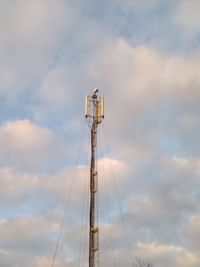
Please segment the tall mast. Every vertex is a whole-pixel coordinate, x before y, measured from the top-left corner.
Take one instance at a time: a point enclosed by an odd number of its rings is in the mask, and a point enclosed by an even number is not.
[[[98,90],[96,87],[93,92],[92,96],[86,96],[85,107],[85,116],[90,123],[91,131],[91,152],[90,175],[90,200],[89,223],[89,267],[99,267],[99,238],[98,217],[98,209],[97,205],[98,189],[98,177],[96,157],[97,151],[97,127],[102,121],[104,117],[104,97],[97,97]]]

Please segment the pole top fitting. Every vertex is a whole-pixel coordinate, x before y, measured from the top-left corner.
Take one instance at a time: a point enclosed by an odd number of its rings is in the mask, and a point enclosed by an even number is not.
[[[92,98],[95,99],[97,98],[97,94],[99,90],[98,88],[94,88],[93,95],[92,93]]]

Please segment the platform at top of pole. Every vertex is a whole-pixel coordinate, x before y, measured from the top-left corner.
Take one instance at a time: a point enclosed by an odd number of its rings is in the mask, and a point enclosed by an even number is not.
[[[94,87],[93,94],[90,96],[86,95],[85,100],[85,118],[90,120],[92,118],[94,123],[99,124],[101,123],[104,118],[104,96],[98,96],[99,89],[95,88]]]

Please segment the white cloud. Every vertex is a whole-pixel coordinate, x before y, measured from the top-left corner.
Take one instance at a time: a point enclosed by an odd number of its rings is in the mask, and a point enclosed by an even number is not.
[[[18,97],[25,91],[29,90],[33,83],[34,83],[43,76],[53,61],[58,49],[59,49],[63,38],[64,31],[71,31],[71,24],[77,15],[71,7],[64,1],[60,0],[55,2],[43,0],[30,1],[18,0],[13,3],[3,1],[0,5],[0,32],[2,43],[1,41],[0,48],[2,54],[0,68],[1,77],[0,82],[0,94],[5,97],[7,101],[11,101],[16,104]]]
[[[79,213],[82,211],[83,205],[87,205],[89,192],[89,166],[83,165],[77,165],[79,166],[72,167],[46,175],[22,172],[7,168],[0,169],[0,200],[7,206],[15,206],[22,207],[27,204],[30,205],[34,199],[41,201],[41,208],[46,205],[46,201],[50,201],[54,207],[63,209],[66,198],[70,201],[70,207],[71,211],[74,215],[79,217]],[[127,166],[122,162],[110,158],[100,159],[99,170],[99,188],[101,200],[105,201],[104,197],[105,183],[107,187],[107,191],[111,189],[115,183],[111,167],[118,173],[117,180],[117,184],[120,185],[120,190],[125,187],[126,179],[121,176],[128,172]],[[80,202],[81,197],[84,201]],[[103,201],[102,206],[106,204]],[[110,203],[114,206],[116,204]],[[78,195],[80,198],[77,198]]]
[[[81,88],[89,90],[94,85],[103,89],[106,96],[106,108],[105,127],[109,132],[110,144],[117,160],[107,155],[99,160],[99,189],[104,192],[99,195],[102,202],[100,206],[104,222],[107,215],[104,208],[110,209],[110,218],[119,225],[119,213],[113,189],[113,178],[119,186],[123,213],[130,232],[131,244],[134,248],[134,253],[156,265],[197,267],[199,243],[195,238],[199,233],[198,213],[199,185],[199,97],[200,76],[199,51],[191,51],[186,54],[164,54],[146,45],[134,47],[120,36],[116,25],[125,25],[124,21],[129,17],[129,8],[141,15],[151,12],[161,4],[160,0],[144,1],[122,1],[114,0],[109,3],[99,3],[100,7],[110,5],[107,17],[97,18],[93,8],[99,5],[83,2],[72,3],[62,0],[39,0],[33,1],[17,0],[14,4],[9,1],[2,1],[0,5],[0,31],[2,60],[0,64],[0,96],[7,101],[13,101],[10,108],[17,104],[17,98],[23,108],[29,110],[36,120],[44,121],[50,119],[52,128],[62,129],[59,120],[65,120],[65,132],[74,127],[77,135],[69,138],[76,141],[81,127],[72,115],[80,109]],[[13,266],[17,261],[21,266],[28,261],[31,266],[48,266],[51,262],[48,252],[41,256],[39,249],[44,252],[50,239],[55,237],[66,196],[75,171],[72,167],[58,172],[67,163],[71,165],[72,145],[67,144],[51,131],[28,120],[5,121],[3,117],[4,122],[0,128],[0,198],[3,205],[1,211],[0,231],[3,237],[0,254],[1,266]],[[88,200],[79,201],[84,199],[84,190],[88,196],[88,165],[78,165],[70,201],[71,211],[65,230],[63,255],[70,255],[68,259],[60,257],[57,266],[74,265],[70,259],[73,249],[78,243],[78,232],[76,226],[80,224],[81,210]],[[199,30],[198,3],[185,1],[172,3],[176,7],[175,20],[186,37],[196,37]],[[106,231],[112,229],[114,242],[120,242],[122,238],[122,230],[107,219],[107,224],[99,224],[102,229],[103,249],[108,247],[110,241]],[[115,250],[117,260],[123,266],[126,258],[119,244]],[[34,174],[49,169],[57,172],[48,175]],[[29,252],[25,256],[17,245],[21,243]],[[105,253],[111,266],[111,250]],[[109,200],[105,195],[105,187],[111,193]],[[19,218],[11,221],[7,218],[10,214]],[[25,92],[28,96],[28,104],[24,98],[20,98]],[[59,125],[53,125],[58,111],[60,115],[56,120]],[[34,221],[30,218],[30,213],[39,218]],[[67,251],[69,239],[72,249]],[[131,20],[129,27],[134,27]],[[145,243],[139,246],[139,242]]]
[[[191,1],[185,0],[178,2],[177,9],[175,13],[175,20],[176,22],[179,26],[183,33],[187,38],[191,40],[194,36],[199,34],[200,32],[200,21],[199,17],[200,7],[200,2],[195,0],[189,0]]]
[[[4,249],[4,256],[1,257],[1,262],[9,265],[16,261],[23,262],[28,256],[30,259],[30,266],[41,266],[41,264],[50,264],[55,247],[56,240],[63,214],[66,198],[69,198],[69,204],[66,215],[65,224],[58,256],[56,262],[57,266],[63,266],[67,262],[73,267],[75,263],[75,247],[79,246],[80,238],[80,228],[83,206],[85,205],[84,222],[87,215],[88,217],[88,206],[89,184],[89,170],[88,166],[81,165],[74,169],[70,169],[50,175],[40,175],[28,174],[8,169],[1,169],[0,174],[0,197],[5,209],[9,208],[11,213],[13,207],[18,209],[17,218],[9,219],[3,216],[0,222],[0,231],[2,238],[0,243],[0,247]],[[120,173],[127,169],[126,164],[110,158],[100,159],[99,172],[99,180],[100,186],[99,190],[104,190],[100,187],[104,187],[102,179],[102,164],[104,164],[104,170],[106,173],[107,184],[111,178],[107,172],[112,161],[113,167]],[[39,217],[33,218],[30,214],[32,213],[41,215]],[[6,259],[5,254],[11,255],[12,260]],[[28,205],[30,211],[24,210],[23,207]],[[1,214],[5,212],[1,208]],[[123,184],[123,180],[119,183]]]
[[[0,178],[1,190],[0,188],[1,196],[1,201],[5,206],[24,204],[26,198],[30,197],[30,191],[34,191],[35,187],[38,186],[38,177],[33,177],[27,174],[18,173],[18,172],[11,170],[5,169],[1,169],[0,172]]]
[[[97,58],[94,63],[96,71],[96,79],[102,84],[107,85],[104,87],[109,89],[108,94],[112,96],[115,101],[116,95],[121,94],[122,100],[127,100],[127,96],[132,101],[142,104],[144,103],[137,100],[145,100],[145,105],[147,101],[154,100],[155,102],[162,93],[174,93],[180,90],[184,91],[187,90],[186,86],[192,82],[196,83],[198,85],[200,84],[199,73],[199,57],[198,53],[190,56],[170,56],[166,54],[162,54],[145,45],[144,46],[132,47],[128,42],[123,39],[116,39],[108,43],[100,50]],[[91,66],[91,72],[92,70],[94,66]]]
[[[180,247],[168,246],[160,244],[142,244],[136,247],[135,246],[135,251],[136,255],[138,255],[142,258],[146,259],[156,266],[158,265],[162,265],[163,267],[172,266],[180,267],[182,266],[186,267],[188,266],[193,267],[197,267],[198,266],[199,258],[195,256],[192,252]]]
[[[48,161],[54,159],[63,153],[63,150],[66,145],[63,141],[58,138],[54,133],[47,129],[37,125],[33,123],[28,120],[18,120],[14,121],[9,121],[4,123],[0,128],[0,146],[1,150],[0,155],[1,166],[10,167],[16,167],[32,170],[40,168],[45,169],[47,167]]]
[[[186,236],[186,243],[187,247],[199,256],[200,244],[200,242],[198,238],[197,238],[200,234],[200,218],[199,214],[197,214],[190,217],[189,217],[188,221],[186,221],[184,228]]]
[[[60,66],[60,67],[49,72],[45,78],[41,86],[40,92],[39,93],[40,97],[39,98],[43,100],[46,104],[54,107],[54,110],[57,109],[61,108],[65,106],[69,103],[70,97],[70,89],[68,84],[70,84],[69,82],[68,71],[66,67],[62,66]]]
[[[17,246],[21,249],[22,248],[25,250],[29,250],[33,245],[34,247],[34,243],[38,243],[39,238],[41,238],[44,242],[44,237],[46,238],[47,235],[49,235],[50,229],[53,230],[53,227],[45,222],[40,221],[36,221],[32,219],[23,217],[25,218],[21,218],[18,220],[12,220],[6,221],[0,224],[0,230],[2,238],[1,244],[5,247],[3,248],[11,249],[11,250]],[[33,244],[28,247],[29,246],[27,245],[31,243]]]
[[[70,197],[73,205],[77,204],[76,197],[77,194],[81,194],[82,192],[81,186],[79,186],[77,175],[77,169],[75,170],[71,169],[66,171],[60,172],[50,175],[46,175],[30,174],[17,171],[13,169],[0,169],[0,180],[1,190],[0,188],[1,196],[1,200],[4,206],[15,206],[22,207],[27,204],[30,206],[33,200],[39,200],[41,208],[43,207],[43,204],[46,205],[46,201],[50,200],[53,206],[59,206],[64,203],[67,193],[69,193],[69,189],[73,179],[75,179],[73,186],[73,193]],[[81,185],[85,184],[83,180],[85,178],[85,174],[81,181]]]
[[[35,219],[31,219],[27,217],[24,217],[17,220],[8,220],[0,223],[1,243],[0,245],[5,249],[0,251],[1,256],[0,263],[3,266],[13,266],[16,262],[22,266],[27,266],[27,262],[29,262],[29,266],[48,266],[52,264],[54,249],[55,251],[55,240],[57,236],[58,225],[47,221],[39,220]],[[65,266],[66,262],[69,266],[74,266],[75,263],[74,260],[69,258],[65,255],[60,255],[60,253],[56,259],[55,266]],[[64,247],[70,244],[67,241]]]
[[[116,172],[117,173],[118,181],[119,184],[123,183],[125,179],[124,177],[128,177],[127,176],[130,170],[128,165],[126,163],[116,159],[114,159],[110,157],[103,157],[105,158],[101,158],[98,160],[98,164],[99,174],[101,177],[106,174],[107,175],[106,178],[108,180],[114,179],[113,176]],[[119,180],[120,178],[120,182]],[[101,186],[103,186],[102,184]]]
[[[0,36],[2,41],[0,47],[2,56],[0,66],[0,96],[4,97],[9,107],[19,104],[20,100],[23,95],[28,96],[30,101],[38,101],[33,113],[37,113],[38,106],[48,104],[49,106],[45,108],[41,108],[41,112],[48,114],[48,108],[56,113],[56,109],[63,109],[69,102],[69,95],[73,95],[77,91],[83,89],[84,77],[84,66],[88,58],[91,51],[95,51],[109,36],[99,25],[96,20],[83,12],[84,7],[62,0],[54,1],[40,0],[32,1],[18,0],[13,3],[3,1],[0,5]]]
[[[89,71],[99,85],[99,87],[104,89],[106,96],[106,106],[105,121],[106,127],[110,133],[113,142],[126,144],[128,148],[133,147],[145,150],[170,148],[164,143],[177,143],[179,149],[187,154],[192,154],[191,148],[196,149],[192,145],[194,138],[197,144],[198,137],[196,133],[199,131],[198,117],[199,107],[198,103],[199,93],[200,78],[199,54],[196,52],[184,56],[178,55],[171,56],[160,53],[146,46],[133,47],[123,39],[115,39],[106,45],[100,50],[94,61],[90,62]],[[120,153],[124,150],[120,148]]]
[[[45,202],[47,198],[51,197],[51,207],[36,207],[43,212],[44,219],[35,222],[28,217],[21,217],[18,221],[9,222],[5,218],[0,221],[0,228],[3,233],[4,248],[7,247],[15,249],[15,244],[23,246],[27,246],[26,250],[32,250],[36,246],[44,252],[44,248],[59,227],[62,211],[61,202],[63,203],[66,193],[69,189],[74,170],[66,171],[50,176],[45,176],[26,175],[12,171],[2,170],[1,180],[1,200],[7,204],[14,199],[15,203],[21,199],[21,203],[29,203],[34,199],[39,197],[41,203]],[[167,201],[161,199],[165,197],[164,193],[157,195],[153,192],[151,187],[148,187],[149,200],[141,195],[140,202],[134,200],[130,202],[130,207],[127,206],[128,211],[133,210],[134,206],[138,210],[137,214],[134,212],[133,220],[128,230],[131,245],[135,246],[142,236],[146,238],[148,227],[154,238],[152,239],[162,240],[162,235],[158,236],[160,231],[167,234],[169,227],[172,231],[173,237],[176,238],[176,230],[175,225],[180,222],[173,223],[173,216],[169,215],[165,222],[159,217],[163,211],[162,218],[166,218]],[[194,241],[192,241],[194,231],[189,221],[187,228],[188,238],[188,251],[175,245],[151,245],[145,244],[139,248],[135,247],[133,251],[134,255],[139,256],[155,264],[163,262],[163,266],[168,266],[169,262],[173,266],[182,266],[184,260],[186,266],[196,267],[198,261],[197,255],[191,253],[189,243],[193,247]],[[86,172],[85,166],[79,166],[76,172],[74,184],[72,190],[70,201],[70,210],[66,222],[62,245],[60,249],[64,253],[68,241],[73,237],[73,242],[70,240],[69,250],[66,255],[71,255],[71,251],[74,247],[79,245],[79,224],[75,223],[74,219],[74,215],[80,219],[83,201],[84,188],[88,188],[88,184],[85,180],[89,172],[88,167]],[[103,250],[109,246],[105,257],[112,263],[112,243],[110,239],[110,230],[112,232],[114,247],[114,252],[118,261],[122,263],[126,261],[127,257],[121,252],[120,245],[124,246],[122,239],[124,239],[124,231],[116,220],[117,214],[112,214],[113,210],[109,210],[112,203],[107,201],[106,204],[107,213],[103,216],[107,216],[109,211],[111,218],[105,218],[109,224],[100,224],[101,232],[101,245]],[[177,170],[187,173],[189,168],[193,171],[194,167],[198,169],[199,163],[182,159],[171,159],[171,164],[175,164]],[[127,166],[117,160],[113,160],[114,171],[118,172],[126,170]],[[183,177],[176,181],[176,186],[173,182],[173,175],[169,180],[177,191],[184,186],[180,182]],[[46,258],[33,258],[33,262],[49,262],[49,256]],[[105,159],[106,175],[110,164],[110,159]],[[194,183],[190,176],[190,180],[183,179],[186,188],[188,183]],[[130,187],[132,195],[136,189],[140,191],[140,187],[135,188]],[[125,214],[120,215],[125,216],[126,224],[125,228],[129,223]],[[44,238],[41,242],[41,237],[40,231],[44,233]],[[155,227],[155,229],[151,228],[149,218]],[[12,254],[16,260],[20,256]],[[62,256],[58,256],[58,262],[62,260]],[[135,223],[140,220],[139,228]],[[167,168],[172,169],[168,161]],[[169,214],[173,214],[173,210],[169,209]],[[141,231],[145,224],[146,231]],[[121,191],[123,183],[122,178],[120,188]],[[105,185],[103,186],[99,190],[105,190]],[[103,178],[100,170],[100,179]],[[27,257],[24,253],[21,258]],[[178,208],[174,212],[179,213]],[[6,238],[8,234],[11,238]],[[106,176],[106,179],[112,179]],[[38,242],[40,242],[40,246],[38,247]],[[110,224],[115,222],[116,225]],[[119,184],[119,179],[116,183]],[[59,210],[56,209],[59,205]],[[26,232],[30,233],[27,236]],[[168,187],[164,189],[168,190]],[[34,234],[36,230],[37,234]]]

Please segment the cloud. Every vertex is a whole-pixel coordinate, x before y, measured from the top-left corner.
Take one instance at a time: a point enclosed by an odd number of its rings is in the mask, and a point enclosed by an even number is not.
[[[14,3],[4,2],[6,1],[1,2],[1,24],[1,43],[0,47],[2,55],[2,58],[0,66],[1,74],[0,91],[1,97],[5,97],[6,101],[16,104],[20,96],[29,91],[33,84],[37,84],[38,79],[40,79],[48,69],[50,64],[54,61],[57,51],[60,47],[64,32],[71,28],[70,26],[76,15],[66,2],[61,0],[56,2],[43,0],[41,1],[32,1],[28,3],[23,0],[19,0]]]
[[[136,254],[141,256],[139,257],[146,259],[154,264],[155,264],[155,266],[160,264],[165,267],[170,266],[168,265],[175,266],[185,266],[197,267],[199,259],[195,256],[192,252],[180,247],[167,246],[160,244],[140,244],[136,249]]]
[[[136,1],[126,0],[123,2],[120,0],[115,0],[112,2],[119,4],[117,5],[121,5],[122,9],[124,7],[132,8],[131,7],[138,11],[138,12],[142,10],[142,11],[147,10],[149,11],[150,8],[154,7],[154,8],[161,3],[160,2],[159,0],[151,0],[147,2],[149,3],[145,3],[145,1],[141,1],[137,0]]]
[[[53,160],[58,160],[59,155],[62,156],[64,147],[66,147],[63,141],[58,138],[54,133],[47,129],[37,125],[33,123],[28,120],[18,120],[14,121],[8,121],[1,125],[0,130],[0,144],[1,150],[0,154],[1,166],[12,167],[18,167],[22,169],[26,169],[32,170],[36,169],[41,169],[45,170],[49,162]]]
[[[13,169],[4,169],[6,168],[0,170],[1,198],[2,203],[4,203],[4,207],[13,207],[17,206],[18,209],[22,208],[27,205],[32,207],[32,213],[36,207],[36,209],[43,209],[44,206],[45,208],[49,200],[55,207],[59,205],[65,201],[66,192],[69,192],[69,188],[71,183],[73,178],[74,180],[75,170],[72,169],[50,175],[34,174],[20,172]],[[32,201],[34,201],[35,205],[32,205]],[[79,190],[73,188],[74,191]],[[77,185],[77,181],[75,184]],[[29,213],[29,209],[27,212]]]
[[[185,0],[178,3],[177,8],[175,15],[175,20],[178,25],[182,31],[183,35],[189,39],[191,40],[199,34],[200,30],[200,23],[199,16],[200,4],[199,2],[194,0],[190,1],[187,1]]]
[[[198,88],[200,83],[199,76],[199,56],[197,52],[186,56],[169,56],[146,46],[133,47],[128,42],[123,39],[118,39],[112,41],[103,47],[99,52],[95,62],[91,62],[90,68],[91,72],[100,88],[104,88],[106,95],[106,105],[105,124],[113,141],[117,138],[116,143],[121,144],[123,140],[126,140],[127,148],[133,147],[143,149],[150,149],[163,150],[167,153],[181,153],[185,155],[191,155],[194,151],[198,156],[198,145],[195,150],[192,140],[196,140],[195,144],[199,143],[197,133],[199,129],[198,117],[199,107],[196,101],[199,97],[199,92]]]
[[[59,66],[58,68],[54,69],[50,72],[47,75],[42,83],[39,96],[41,100],[42,99],[44,103],[43,104],[47,103],[46,104],[54,107],[54,110],[57,109],[61,108],[69,104],[70,100],[70,88],[67,89],[69,82],[69,78],[71,77],[67,77],[68,72],[67,68],[63,66]]]
[[[23,0],[17,0],[13,5],[6,1],[1,2],[1,18],[0,29],[2,41],[0,45],[2,56],[0,67],[0,95],[5,101],[6,108],[9,110],[16,106],[24,109],[20,104],[22,98],[27,100],[26,109],[22,112],[27,112],[41,120],[40,117],[47,119],[49,113],[58,113],[69,105],[71,98],[68,96],[75,96],[84,86],[84,64],[87,60],[91,51],[95,51],[109,36],[100,26],[96,19],[83,12],[85,2],[82,7],[73,4],[68,1],[58,0],[58,2],[42,0],[32,1],[28,3]]]
[[[16,250],[16,248],[20,250],[23,250],[27,252],[28,252],[29,250],[34,251],[36,247],[39,252],[39,250],[43,250],[48,251],[48,246],[45,240],[45,244],[42,244],[46,238],[46,237],[49,233],[49,229],[50,225],[47,225],[46,222],[36,221],[32,219],[23,217],[25,218],[21,218],[18,220],[11,220],[7,221],[5,220],[1,221],[0,228],[1,235],[2,237],[1,244],[5,249],[12,250]],[[39,242],[38,241],[40,237],[40,248],[37,246],[39,246]]]
[[[184,246],[184,238],[185,234],[184,225],[186,220],[192,216],[199,213],[198,201],[199,195],[198,189],[199,187],[199,160],[177,159],[176,160],[168,158],[160,160],[154,158],[151,164],[149,161],[149,168],[144,161],[140,168],[136,171],[127,184],[131,184],[131,187],[126,190],[128,197],[126,204],[127,209],[125,210],[123,215],[130,237],[130,243],[134,242],[136,243],[141,242],[143,243],[152,241],[169,245],[172,244],[175,246]],[[120,222],[120,217],[116,220]]]
[[[1,191],[1,200],[3,204],[4,202],[4,206],[13,206],[24,204],[25,200],[29,197],[30,197],[30,191],[35,189],[34,188],[38,185],[38,181],[37,177],[31,177],[30,175],[26,174],[19,173],[15,171],[6,169],[1,169],[0,171],[0,175],[1,179],[0,180],[1,188],[0,193]]]
[[[2,220],[0,221],[1,245],[5,249],[0,251],[1,257],[0,263],[5,265],[2,266],[7,266],[15,264],[16,262],[22,266],[25,266],[29,261],[29,266],[49,266],[49,264],[52,264],[53,255],[55,247],[55,241],[53,237],[54,235],[57,236],[58,225],[45,221],[33,219],[26,217],[24,217],[17,220]],[[74,266],[75,264],[74,260],[67,257],[63,255],[59,255],[59,256],[56,260],[55,266],[65,266],[67,262],[69,266]]]
[[[31,173],[26,171],[24,172],[12,168],[4,168],[0,169],[0,198],[2,203],[4,203],[4,209],[2,206],[2,212],[5,212],[7,206],[11,208],[17,207],[21,212],[30,213],[29,209],[31,206],[32,212],[37,212],[40,210],[46,210],[48,217],[49,215],[49,205],[55,209],[55,215],[58,211],[62,213],[66,201],[69,206],[69,212],[74,216],[75,220],[80,219],[80,214],[82,210],[88,206],[89,186],[89,165],[78,165],[76,166],[70,166],[62,170],[58,170],[57,172],[43,174],[36,172]],[[109,158],[101,158],[99,166],[99,184],[100,198],[102,203],[101,208],[105,207],[107,201],[104,190],[106,184],[108,192],[113,187],[115,182],[112,171],[112,166],[118,173],[118,179],[117,183],[125,190],[126,179],[122,179],[122,175],[124,172],[128,172],[127,166],[122,162]],[[114,207],[115,207],[115,203],[109,203]],[[83,201],[80,203],[80,197]]]
[[[89,181],[89,166],[79,165],[76,169],[71,168],[51,175],[40,175],[24,173],[9,169],[1,169],[0,174],[1,202],[4,204],[0,210],[1,215],[0,228],[2,235],[0,246],[4,251],[1,258],[1,262],[5,261],[5,265],[17,261],[23,263],[26,258],[30,257],[30,266],[40,266],[41,263],[47,264],[51,262],[64,209],[65,202],[67,197],[69,204],[66,215],[62,238],[56,263],[59,266],[63,266],[68,262],[70,266],[74,266],[76,259],[75,255],[80,242],[80,231],[81,217],[84,216],[84,224],[86,221],[86,217],[89,213],[88,209]],[[104,171],[110,167],[111,162],[115,169],[121,174],[127,167],[123,162],[109,158],[99,160],[101,161],[99,173],[102,173],[102,164],[104,164]],[[5,254],[13,256],[11,261],[6,260]],[[101,178],[99,189],[101,191],[104,184]],[[110,173],[106,177],[108,184],[110,179]],[[14,211],[17,207],[17,212],[13,218]],[[12,214],[12,218],[7,218],[8,214]],[[84,215],[82,213],[85,208]],[[124,184],[122,179],[121,184]]]
[[[184,228],[186,235],[186,244],[187,248],[191,250],[198,256],[199,256],[199,252],[200,244],[199,239],[196,237],[199,236],[200,230],[200,221],[199,212],[198,214],[191,216],[186,222],[184,226]]]
[[[68,212],[65,224],[57,266],[75,266],[75,252],[80,244],[80,224],[82,219],[85,227],[88,212],[89,168],[87,161],[81,154],[77,168],[73,168],[73,152],[81,134],[83,126],[77,118],[83,114],[83,94],[94,86],[99,87],[104,95],[106,108],[104,124],[106,132],[99,131],[98,142],[103,144],[99,156],[99,205],[101,244],[105,257],[102,261],[109,266],[113,264],[111,242],[109,235],[112,230],[116,261],[124,266],[128,260],[123,241],[124,231],[120,221],[124,218],[133,252],[155,265],[170,266],[187,266],[196,267],[199,262],[199,241],[195,238],[199,233],[199,130],[199,98],[200,74],[199,53],[198,49],[188,50],[188,44],[196,44],[198,37],[198,3],[193,1],[169,1],[163,5],[160,0],[144,1],[120,1],[116,0],[90,3],[79,1],[72,3],[62,0],[39,0],[33,1],[17,0],[14,4],[9,1],[2,1],[0,5],[0,31],[2,60],[0,64],[0,97],[2,104],[0,135],[0,185],[1,213],[0,230],[2,238],[0,244],[1,266],[13,266],[17,262],[22,266],[28,262],[30,266],[47,266],[51,264],[51,259],[67,195],[73,182]],[[116,194],[115,181],[120,195]],[[84,154],[88,147],[84,142]],[[30,118],[26,120],[14,118]],[[167,48],[163,49],[163,42]],[[65,136],[65,140],[59,136]]]

